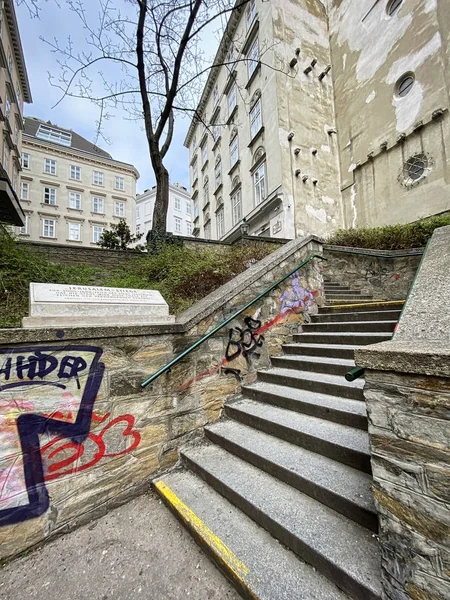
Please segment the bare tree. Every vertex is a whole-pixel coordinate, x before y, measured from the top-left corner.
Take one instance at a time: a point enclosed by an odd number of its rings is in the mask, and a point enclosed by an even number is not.
[[[66,0],[67,7],[80,21],[87,35],[85,48],[77,50],[71,37],[64,46],[57,40],[44,40],[58,57],[60,73],[57,79],[49,75],[52,84],[63,92],[58,103],[67,97],[86,98],[98,105],[97,138],[105,137],[104,123],[111,115],[111,109],[124,108],[132,119],[143,119],[150,157],[156,180],[157,188],[152,227],[153,232],[165,234],[169,194],[169,174],[164,161],[173,139],[175,118],[182,112],[203,121],[203,115],[197,114],[196,108],[208,71],[228,64],[225,57],[208,65],[201,45],[202,35],[215,22],[219,25],[227,20],[232,11],[242,12],[252,0],[125,0],[120,10],[114,0],[98,0],[98,12],[93,19],[91,0]],[[38,15],[38,0],[21,0],[29,3]],[[269,48],[262,47],[259,58],[260,63]]]

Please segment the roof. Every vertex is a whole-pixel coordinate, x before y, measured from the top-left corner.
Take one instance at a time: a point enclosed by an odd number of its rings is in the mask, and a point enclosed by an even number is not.
[[[5,0],[4,4],[4,8],[7,18],[7,23],[8,31],[10,36],[16,64],[17,68],[24,101],[28,103],[32,103],[31,91],[26,68],[24,55],[20,37],[18,24],[14,7],[14,3],[13,0]]]
[[[190,192],[186,187],[179,183],[169,183],[169,191],[175,194],[179,194],[181,196],[185,196],[190,199]],[[155,184],[151,189],[147,189],[141,194],[137,193],[136,200],[140,200],[149,198],[156,194],[157,188]]]

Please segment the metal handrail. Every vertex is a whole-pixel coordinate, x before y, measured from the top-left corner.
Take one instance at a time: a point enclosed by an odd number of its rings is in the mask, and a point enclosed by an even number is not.
[[[322,255],[312,254],[305,260],[287,274],[256,297],[239,310],[193,344],[151,376],[147,378],[140,384],[141,388],[144,388],[155,380],[161,375],[165,373],[169,373],[173,367],[185,357],[214,335],[216,333],[269,293],[296,272],[314,259],[327,260]]]

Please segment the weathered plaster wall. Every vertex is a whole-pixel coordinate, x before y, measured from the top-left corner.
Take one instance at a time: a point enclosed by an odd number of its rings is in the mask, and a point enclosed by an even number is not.
[[[331,63],[327,15],[323,4],[316,0],[277,0],[272,2],[275,48],[278,65],[285,68],[295,56],[299,61],[290,71],[290,77],[280,71],[277,75],[278,135],[280,149],[283,190],[295,207],[295,235],[301,237],[308,233],[323,235],[343,226],[343,217],[340,199],[338,147],[335,126],[333,87],[331,72],[319,80],[319,76]],[[303,72],[315,60],[316,64],[308,75]],[[293,139],[289,142],[288,135],[294,133]],[[300,50],[297,57],[296,49]]]
[[[415,249],[400,251],[383,251],[351,248],[328,246],[324,246],[324,257],[328,259],[324,264],[324,276],[329,279],[353,290],[359,290],[364,294],[372,294],[374,299],[391,300],[404,300],[407,296],[422,258],[423,250]],[[406,257],[397,256],[406,253],[416,254],[414,256]],[[384,254],[385,258],[376,255]]]
[[[334,0],[330,5],[329,15],[331,47],[341,170],[341,181],[346,227],[383,225],[388,223],[407,222],[446,210],[450,207],[450,166],[448,159],[450,148],[449,86],[449,28],[450,14],[445,2],[414,0],[405,0],[393,16],[388,16],[386,9],[388,3],[384,0],[375,3],[371,0]],[[402,168],[408,158],[421,152],[429,158],[429,167],[425,176],[411,185],[405,185]],[[400,98],[396,94],[395,85],[400,76],[408,72],[414,72],[415,82],[410,94]]]
[[[49,329],[0,330],[0,557],[7,557],[91,519],[113,504],[122,502],[145,487],[153,475],[174,465],[178,459],[178,447],[202,435],[202,426],[219,418],[224,402],[239,391],[241,380],[253,381],[257,366],[269,366],[269,352],[275,352],[300,326],[306,313],[315,311],[322,298],[322,278],[319,263],[311,263],[208,341],[172,370],[144,390],[139,387],[143,380],[296,266],[307,256],[321,250],[320,243],[311,239],[303,243],[294,240],[258,263],[184,313],[177,323],[164,326]]]

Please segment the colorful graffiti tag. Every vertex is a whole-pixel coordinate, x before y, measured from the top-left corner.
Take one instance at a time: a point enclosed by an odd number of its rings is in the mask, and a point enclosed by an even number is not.
[[[81,471],[97,464],[100,460],[129,452],[140,443],[139,433],[133,430],[134,420],[133,415],[124,415],[111,419],[109,412],[102,416],[94,414],[93,409],[103,379],[104,365],[100,360],[102,349],[94,346],[69,345],[65,346],[28,347],[0,349],[0,454],[0,526],[12,524],[40,516],[49,509],[49,494],[45,482],[66,475]],[[125,441],[118,448],[112,447],[109,441],[111,433],[118,428]],[[94,424],[99,424],[99,432],[89,432]]]

